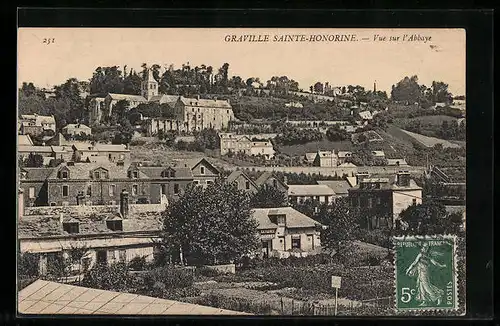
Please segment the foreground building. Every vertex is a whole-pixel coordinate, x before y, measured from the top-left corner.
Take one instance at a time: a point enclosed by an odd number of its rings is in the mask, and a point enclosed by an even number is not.
[[[18,236],[20,253],[30,253],[36,255],[39,263],[39,273],[43,275],[60,268],[59,262],[61,258],[68,258],[70,250],[84,247],[88,250],[81,262],[76,263],[71,266],[72,271],[80,272],[85,268],[91,268],[96,264],[108,264],[116,262],[129,262],[136,257],[145,257],[147,261],[152,261],[154,252],[154,240],[158,238],[161,227],[161,213],[165,208],[160,205],[155,205],[147,207],[138,207],[129,204],[128,199],[129,194],[124,191],[120,194],[120,203],[119,208],[114,206],[64,207],[27,208],[18,213]]]
[[[288,197],[290,202],[296,204],[301,203],[308,200],[321,203],[328,204],[333,202],[335,197],[335,191],[326,185],[318,184],[316,185],[288,185]]]
[[[20,186],[24,191],[24,200],[25,206],[33,206],[116,205],[119,199],[119,193],[125,188],[130,195],[129,200],[132,204],[165,204],[169,200],[177,198],[183,193],[188,185],[192,183],[206,186],[214,182],[220,173],[210,162],[202,158],[183,162],[173,166],[146,167],[136,163],[114,162],[64,162],[56,167],[30,168],[20,168]]]
[[[35,114],[31,115],[21,115],[21,117],[18,124],[20,128],[19,128],[18,132],[23,135],[29,134],[34,135],[38,135],[42,133],[47,130],[52,130],[55,134],[56,130],[56,124],[55,119],[53,115],[49,116],[46,116]]]
[[[350,204],[353,207],[357,207],[370,212],[367,216],[373,216],[370,218],[367,217],[366,226],[370,229],[382,227],[391,227],[398,219],[401,212],[411,205],[422,204],[422,188],[415,183],[410,177],[410,172],[401,171],[396,174],[395,178],[371,178],[366,174],[358,175],[357,185],[348,190],[349,194]]]
[[[273,256],[283,258],[285,258],[291,255],[296,256],[304,256],[319,253],[321,247],[320,232],[322,225],[311,218],[290,207],[281,207],[279,208],[260,208],[251,210],[252,216],[258,223],[259,234],[262,246],[262,253],[267,257]]]

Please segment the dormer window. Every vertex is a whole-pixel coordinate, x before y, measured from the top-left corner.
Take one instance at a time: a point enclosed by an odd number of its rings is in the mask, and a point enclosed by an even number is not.
[[[63,225],[63,230],[68,233],[72,234],[77,233],[79,233],[79,223],[77,222],[64,222]]]
[[[122,220],[107,220],[106,223],[108,229],[114,231],[123,231],[123,224]]]
[[[132,174],[133,179],[134,178],[138,178],[138,171],[133,171]]]
[[[200,172],[203,176],[205,173],[205,167],[202,166],[200,169]]]
[[[68,172],[66,171],[61,171],[61,178],[63,179],[67,179],[68,177]]]
[[[100,172],[99,171],[95,171],[94,174],[94,178],[96,179],[100,179]]]

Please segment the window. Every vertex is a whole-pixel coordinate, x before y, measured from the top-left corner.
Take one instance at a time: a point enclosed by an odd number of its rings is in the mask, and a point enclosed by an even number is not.
[[[68,177],[68,172],[66,171],[62,171],[61,174],[61,178],[63,179],[67,179]]]
[[[116,189],[116,185],[110,185],[109,188],[109,195],[110,197],[114,197],[115,195]]]
[[[96,179],[100,179],[100,172],[99,171],[95,171],[94,174],[94,178]]]
[[[164,184],[162,184],[161,187],[161,194],[163,195],[167,193],[166,185]]]
[[[138,191],[138,185],[133,185],[132,188],[132,195],[135,196],[137,195]]]
[[[56,206],[56,203],[55,202],[51,202],[50,205],[51,206]]]
[[[250,183],[251,182],[247,181],[245,183],[245,189],[248,189],[246,190],[250,189]]]
[[[291,243],[292,249],[300,249],[301,247],[300,238],[292,238]]]
[[[174,194],[178,194],[179,192],[179,184],[174,184]]]
[[[62,195],[63,197],[67,197],[69,193],[69,186],[65,185],[63,185],[62,188]]]
[[[35,198],[35,189],[34,187],[30,187],[29,190],[29,198],[31,199]]]
[[[278,226],[284,226],[285,224],[285,216],[278,216],[277,218],[277,222]]]
[[[209,180],[208,181],[207,179],[206,184],[209,185],[213,184],[213,181]]]
[[[372,208],[372,198],[368,198],[367,200],[367,204],[368,208]]]
[[[77,233],[79,233],[79,223],[77,222],[65,222],[67,223],[63,223],[63,230],[68,233],[72,234]]]
[[[133,171],[132,174],[133,178],[138,178],[138,171]]]
[[[113,231],[123,231],[123,224],[121,220],[108,220],[107,222],[106,220],[107,228]]]
[[[86,192],[87,196],[91,196],[92,194],[92,190],[91,185],[89,185],[87,186],[87,190]]]
[[[200,169],[200,172],[203,176],[205,173],[205,167],[202,166]]]
[[[115,260],[116,258],[115,254],[115,250],[110,250],[109,249],[108,254],[110,260]]]
[[[195,185],[198,185],[200,183],[198,182],[200,181],[196,180],[194,181],[193,181]]]
[[[119,252],[119,258],[120,262],[121,262],[125,263],[126,261],[126,250],[124,249],[120,249]]]
[[[412,200],[412,204],[415,205],[417,204],[417,202],[416,198],[413,198]]]
[[[379,196],[377,199],[377,205],[380,205],[381,203],[381,199]]]

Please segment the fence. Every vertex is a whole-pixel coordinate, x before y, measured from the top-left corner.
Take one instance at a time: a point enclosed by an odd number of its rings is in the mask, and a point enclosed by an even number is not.
[[[206,305],[218,308],[264,315],[275,315],[308,316],[312,315],[321,316],[335,316],[335,304],[321,304],[317,302],[308,302],[286,298],[282,298],[276,301],[270,300],[251,300],[242,298],[219,295],[211,293],[197,298],[193,298],[188,302],[197,304]],[[337,305],[337,315],[349,315],[354,313],[358,315],[383,314],[384,310],[390,307],[391,297],[385,297],[383,298],[378,298],[362,301],[350,301],[349,305],[341,304]]]

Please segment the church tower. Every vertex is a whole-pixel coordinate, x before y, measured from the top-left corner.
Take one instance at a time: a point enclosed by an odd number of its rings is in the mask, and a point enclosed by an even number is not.
[[[375,93],[377,91],[376,86],[376,79],[374,82],[373,92]]]
[[[152,69],[148,69],[146,77],[142,82],[141,85],[141,95],[149,101],[153,96],[157,96],[158,94],[158,83],[153,76],[153,74]]]

